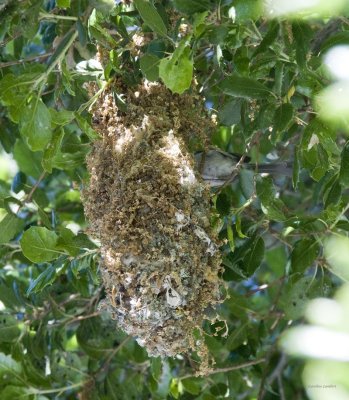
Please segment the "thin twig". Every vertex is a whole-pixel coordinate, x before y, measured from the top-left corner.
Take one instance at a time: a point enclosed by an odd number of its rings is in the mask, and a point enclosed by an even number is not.
[[[266,361],[265,357],[260,359],[254,360],[239,364],[228,367],[215,369],[207,373],[206,376],[213,375],[219,373],[223,373],[231,371],[245,368],[251,366],[260,364],[265,362]],[[194,374],[188,374],[178,378],[179,380],[188,379],[186,378],[196,377],[196,375]]]
[[[266,368],[262,376],[257,399],[262,400],[264,396],[265,392],[265,385],[268,380],[267,376],[268,374],[268,368]],[[285,280],[284,278],[281,282],[273,302],[272,305],[269,310],[269,313],[274,312],[282,292],[284,286]],[[267,363],[268,365],[271,358],[275,352],[277,347],[278,343],[276,340],[273,345],[270,348],[268,352],[266,357]],[[269,330],[269,335],[272,335],[271,334],[276,327],[283,315],[284,314],[280,314],[276,319],[272,325]]]
[[[13,37],[9,37],[4,40],[5,41],[0,42],[0,47],[4,47],[5,46],[10,42],[13,40],[14,40],[21,36],[22,34],[21,32],[17,32]]]
[[[46,173],[44,170],[40,176],[35,184],[32,188],[31,190],[25,199],[24,202],[30,202],[33,195],[43,179],[45,178]]]
[[[103,372],[107,371],[111,362],[114,357],[121,349],[131,338],[131,336],[127,336],[109,355],[101,367],[94,375],[94,377]]]
[[[244,154],[241,156],[239,160],[235,166],[233,171],[232,171],[231,175],[219,189],[215,194],[216,195],[218,194],[234,180],[242,167],[243,164],[248,153],[251,149],[254,144],[258,142],[261,132],[259,131],[255,133],[255,134],[250,141],[246,146]]]
[[[277,380],[278,382],[279,392],[281,400],[286,400],[285,394],[282,382],[282,377],[281,375],[282,374],[278,375]]]
[[[50,57],[53,53],[54,52],[50,52],[43,54],[30,57],[23,59],[11,61],[0,63],[0,68],[4,68],[7,67],[24,63],[28,62],[41,60]]]
[[[286,277],[285,275],[284,275],[280,277],[268,284],[263,284],[256,289],[250,290],[244,295],[247,297],[248,297],[263,290],[265,290],[276,284],[278,284],[283,281]]]
[[[279,388],[279,392],[281,400],[285,400],[285,396],[282,384],[282,373],[287,363],[287,358],[285,354],[286,353],[282,353],[278,363],[272,373],[266,381],[267,385],[270,387],[276,378],[278,383]],[[264,397],[265,390],[265,386],[262,395],[261,393],[262,397],[260,398]]]

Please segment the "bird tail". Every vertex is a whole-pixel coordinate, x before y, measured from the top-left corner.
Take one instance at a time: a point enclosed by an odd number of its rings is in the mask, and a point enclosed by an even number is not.
[[[293,173],[293,164],[290,162],[274,162],[276,163],[264,164],[248,164],[244,166],[249,168],[259,173],[269,173],[291,177]]]

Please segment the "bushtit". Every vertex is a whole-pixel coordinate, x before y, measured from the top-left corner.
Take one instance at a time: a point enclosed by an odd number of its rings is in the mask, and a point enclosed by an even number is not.
[[[232,153],[225,152],[219,149],[211,149],[205,152],[197,152],[194,156],[196,161],[197,167],[205,181],[209,183],[212,187],[221,186],[228,180],[234,178],[233,176],[236,172],[236,165],[242,157]],[[292,175],[292,168],[290,164],[286,162],[281,162],[266,164],[252,164],[244,161],[241,166],[241,167],[256,171],[259,173],[271,173],[288,176]]]

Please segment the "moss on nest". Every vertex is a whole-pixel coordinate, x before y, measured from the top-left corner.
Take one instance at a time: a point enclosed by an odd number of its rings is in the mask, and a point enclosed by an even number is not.
[[[93,115],[94,127],[103,139],[96,142],[88,159],[88,167],[91,175],[90,182],[83,194],[83,200],[92,235],[100,239],[102,246],[103,261],[101,267],[103,282],[107,292],[106,304],[121,328],[137,339],[150,355],[172,356],[189,350],[193,344],[193,329],[203,323],[205,307],[219,302],[219,284],[220,258],[217,239],[210,226],[210,191],[195,169],[193,156],[188,150],[192,143],[200,142],[205,147],[207,134],[214,126],[205,113],[201,99],[195,95],[172,95],[163,85],[145,83],[135,88],[122,88],[116,83],[108,88],[95,106]],[[119,110],[114,100],[113,91],[119,92],[124,89],[127,112]]]

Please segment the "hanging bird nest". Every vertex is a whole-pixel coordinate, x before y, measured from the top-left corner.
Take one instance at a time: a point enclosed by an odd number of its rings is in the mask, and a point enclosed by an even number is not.
[[[207,114],[199,96],[190,94],[174,95],[162,85],[145,81],[136,87],[127,87],[117,82],[109,86],[94,106],[93,125],[102,138],[95,142],[87,161],[91,179],[83,194],[83,201],[86,215],[89,221],[91,234],[102,242],[102,258],[101,273],[107,296],[105,303],[119,327],[132,336],[153,356],[172,356],[189,350],[193,345],[193,329],[201,326],[205,318],[204,309],[220,301],[219,285],[220,259],[217,237],[210,225],[210,191],[196,170],[194,159],[188,148],[194,143],[205,146],[210,131],[214,126]],[[119,108],[115,93],[123,93],[127,110]]]

